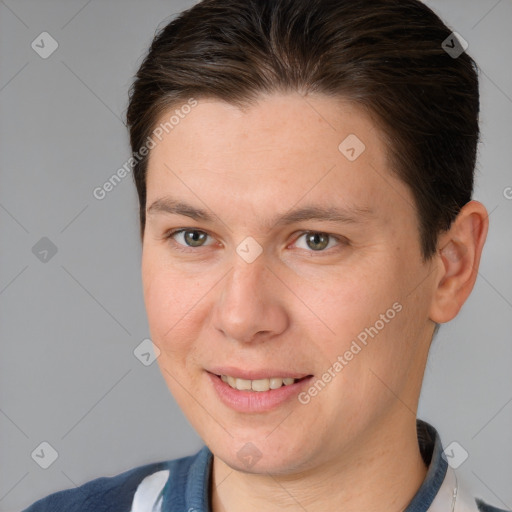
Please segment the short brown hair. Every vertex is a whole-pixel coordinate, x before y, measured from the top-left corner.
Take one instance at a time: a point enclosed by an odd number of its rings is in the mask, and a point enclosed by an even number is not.
[[[284,92],[319,93],[347,100],[363,107],[376,119],[385,138],[391,170],[410,188],[415,200],[423,259],[427,261],[436,251],[438,234],[449,227],[463,205],[471,200],[479,134],[478,116],[479,112],[478,67],[466,52],[455,58],[443,49],[442,44],[452,32],[432,10],[418,0],[204,0],[182,13],[157,33],[131,87],[127,117],[132,151],[137,152],[151,134],[159,117],[172,107],[191,98],[214,97],[242,107],[249,105],[264,93]],[[140,230],[143,238],[145,223],[147,156],[134,164],[133,173],[140,204]]]

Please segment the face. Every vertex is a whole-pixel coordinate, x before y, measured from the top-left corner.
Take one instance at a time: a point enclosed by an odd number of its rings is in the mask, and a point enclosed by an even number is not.
[[[422,262],[414,200],[408,188],[391,173],[381,132],[364,111],[346,102],[322,96],[289,95],[268,95],[244,111],[218,100],[200,100],[150,151],[147,181],[147,218],[143,243],[142,273],[145,300],[152,339],[162,352],[157,360],[169,388],[192,425],[216,456],[233,468],[254,473],[269,471],[284,474],[314,468],[347,457],[381,432],[413,420],[433,325],[428,312],[434,289],[431,266]]]

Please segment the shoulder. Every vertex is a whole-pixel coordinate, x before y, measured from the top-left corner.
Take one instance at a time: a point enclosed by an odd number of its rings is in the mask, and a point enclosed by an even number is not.
[[[98,478],[90,481],[76,488],[59,491],[37,501],[22,512],[106,512],[114,509],[118,512],[130,512],[134,496],[139,485],[145,478],[154,473],[171,468],[185,473],[198,454],[179,459],[157,462],[133,468],[115,476]]]
[[[487,504],[482,500],[478,498],[475,499],[479,512],[510,512],[503,509],[497,508],[491,505]]]
[[[112,505],[116,503],[116,509],[120,512],[130,510],[134,492],[141,481],[147,476],[162,469],[166,466],[166,462],[157,462],[134,468],[112,477],[103,477],[95,479],[75,488],[60,491],[38,500],[23,512],[57,512],[92,511],[99,512],[112,510]]]

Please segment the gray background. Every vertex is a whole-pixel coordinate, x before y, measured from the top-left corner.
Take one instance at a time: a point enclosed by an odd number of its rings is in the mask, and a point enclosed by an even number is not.
[[[149,334],[142,297],[136,192],[130,175],[100,202],[91,193],[121,167],[129,155],[128,137],[122,121],[127,105],[127,90],[156,29],[194,2],[162,1],[68,1],[4,0],[0,2],[0,218],[1,222],[0,319],[0,512],[19,510],[48,493],[84,483],[96,477],[114,475],[141,464],[188,455],[200,448],[201,441],[179,411],[155,364],[145,367],[132,352]],[[418,415],[437,426],[445,446],[455,440],[470,454],[458,471],[479,495],[499,507],[512,507],[512,398],[511,365],[512,271],[511,200],[506,198],[507,187],[512,187],[511,150],[512,76],[510,63],[512,4],[510,0],[435,0],[426,3],[469,42],[469,52],[481,66],[482,135],[475,198],[483,201],[490,213],[490,230],[475,291],[456,319],[442,328],[432,348]],[[42,59],[30,46],[42,31],[48,31],[60,46],[48,59]],[[43,440],[51,444],[60,456],[44,471],[30,456]],[[57,253],[42,263],[31,249],[44,236],[57,247]]]

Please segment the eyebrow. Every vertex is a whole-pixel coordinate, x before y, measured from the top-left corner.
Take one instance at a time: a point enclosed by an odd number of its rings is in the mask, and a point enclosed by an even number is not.
[[[313,220],[352,224],[366,222],[372,217],[374,213],[372,209],[367,207],[355,207],[347,208],[313,205],[309,205],[301,208],[294,209],[265,222],[266,226],[278,227],[300,222]],[[180,215],[188,217],[198,221],[214,223],[216,216],[211,214],[206,210],[167,196],[155,200],[147,209],[147,214],[153,215],[158,214]]]

